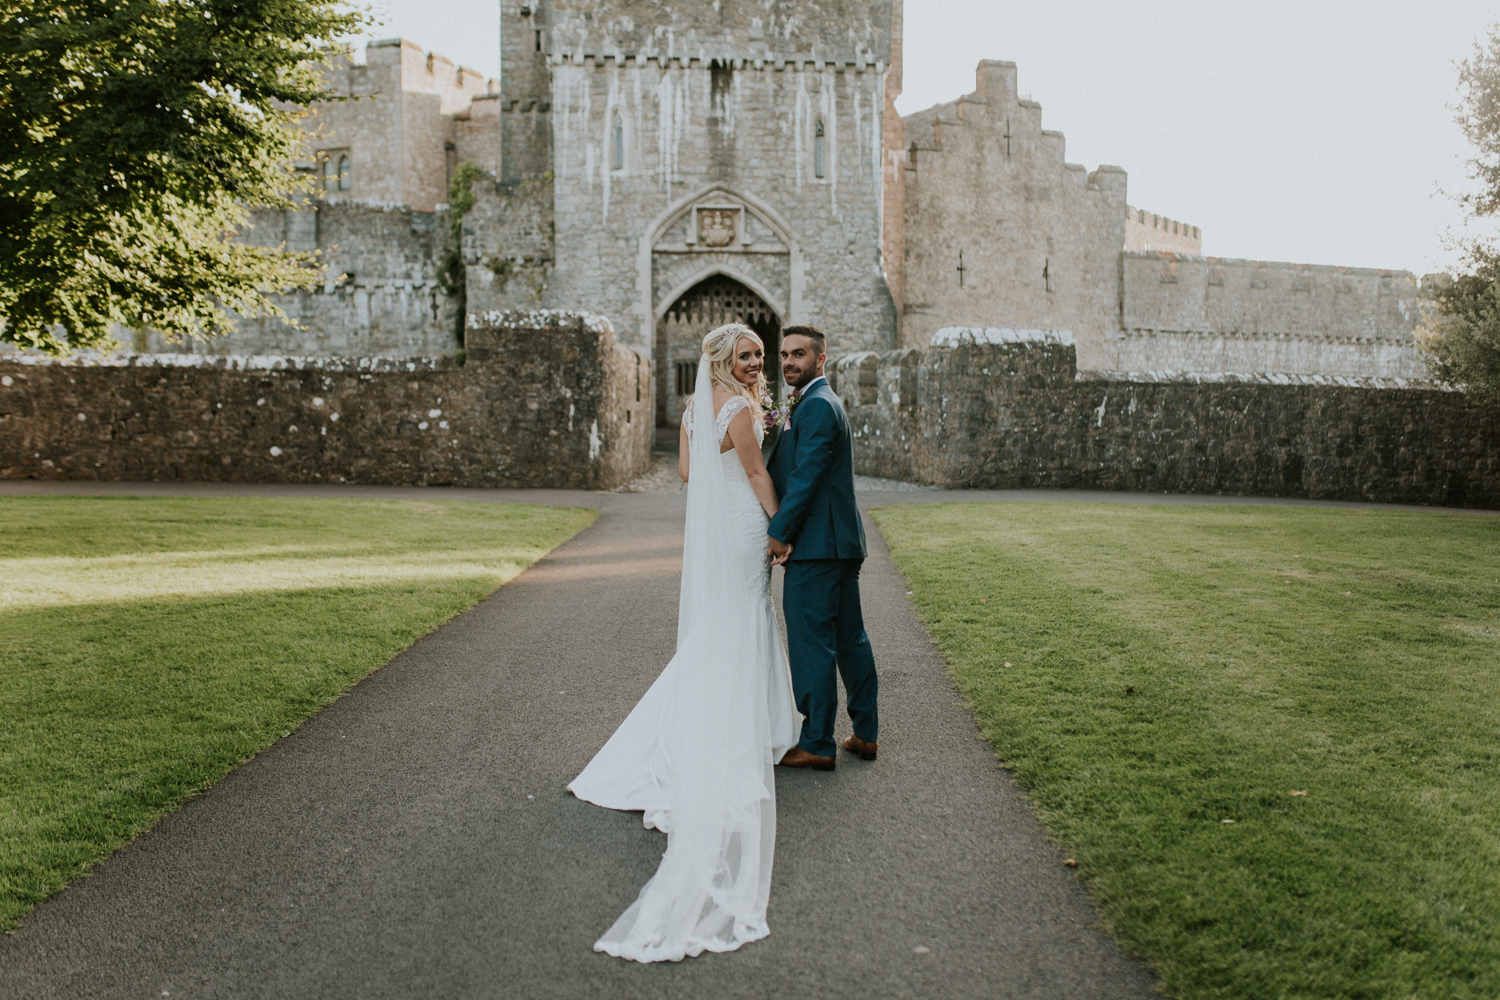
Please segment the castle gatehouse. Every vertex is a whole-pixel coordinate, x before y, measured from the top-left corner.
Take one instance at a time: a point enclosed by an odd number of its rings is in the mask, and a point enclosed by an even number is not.
[[[1493,417],[1468,413],[1462,397],[1427,382],[1414,337],[1422,285],[1411,272],[1203,256],[1200,228],[1128,201],[1125,169],[1069,163],[1063,134],[1045,127],[1041,105],[1020,90],[1015,63],[981,61],[972,93],[902,117],[902,0],[752,3],[747,0],[501,0],[502,76],[491,80],[405,39],[379,40],[324,67],[330,86],[347,99],[310,108],[304,170],[317,190],[293,211],[255,209],[245,241],[323,252],[329,278],[321,288],[280,297],[295,325],[257,318],[222,340],[171,349],[148,331],[135,334],[134,350],[252,357],[457,359],[478,317],[586,312],[606,326],[649,383],[618,399],[584,453],[638,455],[637,402],[652,426],[671,429],[679,420],[702,333],[732,319],[752,325],[773,352],[786,325],[814,323],[826,331],[838,381],[860,423],[855,455],[863,471],[955,485],[1054,483],[1476,504],[1500,494],[1500,450]],[[445,201],[456,170],[477,166],[473,207],[457,221]],[[1219,423],[1180,407],[1234,405],[1248,416]],[[6,475],[40,475],[41,449],[31,448]],[[435,457],[410,458],[420,476],[449,475]],[[1067,365],[1055,364],[1041,344],[1066,345]],[[1205,432],[1167,437],[1160,428],[1189,424]],[[463,282],[444,266],[457,253]],[[617,431],[633,443],[610,453]],[[1027,395],[1028,378],[1051,388]]]
[[[302,330],[273,321],[251,321],[231,337],[192,350],[238,354],[453,355],[461,346],[461,311],[546,308],[585,309],[609,317],[622,342],[652,359],[659,420],[671,424],[680,413],[678,368],[700,326],[734,317],[768,333],[795,322],[820,325],[836,354],[928,347],[936,330],[955,327],[1068,330],[1083,372],[1244,373],[1415,379],[1424,377],[1413,339],[1419,287],[1411,273],[1205,257],[1199,228],[1127,202],[1125,170],[1067,163],[1064,136],[1044,127],[1041,105],[1020,91],[1014,63],[983,61],[972,93],[903,118],[894,108],[902,85],[901,0],[804,5],[629,0],[501,0],[502,74],[495,81],[399,38],[374,43],[325,69],[332,86],[350,99],[313,108],[305,169],[317,177],[319,194],[295,212],[257,211],[249,241],[324,251],[331,276],[324,289],[287,296],[283,303]],[[445,291],[437,279],[447,240],[446,190],[456,166],[466,160],[480,166],[476,203],[461,225],[466,302]]]

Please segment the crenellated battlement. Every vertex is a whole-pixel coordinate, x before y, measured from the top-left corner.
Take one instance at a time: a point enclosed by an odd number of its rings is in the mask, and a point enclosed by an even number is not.
[[[1177,253],[1202,254],[1201,232],[1198,227],[1132,206],[1126,205],[1126,235],[1124,249],[1128,251],[1165,251]]]
[[[745,61],[739,68],[762,68],[755,63],[814,62],[821,68],[829,64],[881,66],[890,65],[893,40],[893,6],[856,0],[826,0],[816,5],[770,5],[754,0],[719,0],[715,3],[663,3],[658,0],[612,0],[604,10],[598,3],[575,0],[546,0],[529,6],[531,28],[542,31],[541,44],[555,60],[606,57],[691,61]]]
[[[1406,271],[1262,261],[1159,252],[1123,252],[1122,257],[1121,327],[1102,356],[1089,358],[1089,367],[1136,371],[1253,371],[1414,379],[1425,375],[1414,341],[1421,291],[1417,277]]]
[[[1066,161],[1066,141],[1062,132],[1043,128],[1041,104],[1019,95],[1016,64],[989,60],[978,63],[974,92],[903,118],[908,144],[905,175],[907,284],[904,294],[901,344],[923,348],[939,328],[1003,326],[1016,328],[1071,329],[1085,342],[1098,343],[1117,322],[1113,300],[1099,291],[1111,281],[1124,240],[1126,176],[1121,168],[1103,165],[1093,170]]]
[[[316,104],[300,123],[308,140],[308,158],[296,166],[316,176],[323,200],[410,206],[420,212],[430,212],[446,199],[448,176],[459,157],[475,160],[492,169],[498,165],[498,151],[490,135],[471,126],[494,116],[501,83],[403,38],[389,38],[368,43],[363,64],[354,61],[352,49],[323,66],[323,76],[333,90],[354,100]]]
[[[354,47],[350,47],[348,55],[335,60],[327,69],[335,86],[353,96],[374,96],[362,93],[370,82],[382,87],[388,79],[368,80],[370,76],[384,77],[387,71],[394,71],[393,79],[401,92],[433,94],[440,98],[439,114],[461,114],[475,98],[499,95],[499,81],[469,67],[457,64],[442,54],[424,49],[421,45],[403,38],[386,38],[366,43],[364,63],[354,61]]]
[[[736,71],[795,71],[818,72],[832,70],[885,72],[886,63],[882,60],[865,57],[838,60],[815,58],[807,55],[746,58],[725,53],[711,54],[668,55],[656,52],[628,53],[614,51],[555,53],[549,56],[549,64],[556,66],[570,65],[577,66],[629,68],[681,69],[707,69],[716,65],[730,68]]]

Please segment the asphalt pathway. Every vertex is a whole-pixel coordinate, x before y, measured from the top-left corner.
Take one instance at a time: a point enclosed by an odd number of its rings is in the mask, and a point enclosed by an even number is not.
[[[871,764],[843,754],[836,773],[778,771],[778,846],[770,909],[771,937],[733,953],[645,967],[595,954],[589,948],[655,870],[665,838],[640,826],[639,817],[582,804],[563,791],[669,660],[675,638],[683,496],[443,489],[443,498],[576,504],[600,508],[600,520],[464,615],[426,637],[301,727],[33,912],[16,933],[0,939],[0,996],[8,998],[584,998],[1142,998],[1155,996],[1152,978],[1109,940],[1060,852],[1046,841],[1012,780],[983,742],[905,596],[905,587],[872,523],[862,593],[882,680],[882,757]],[[4,483],[0,493],[433,497],[438,491],[401,488],[143,484]],[[1012,495],[928,491],[864,495],[868,503],[1020,498]],[[1128,498],[1067,492],[1057,499]]]

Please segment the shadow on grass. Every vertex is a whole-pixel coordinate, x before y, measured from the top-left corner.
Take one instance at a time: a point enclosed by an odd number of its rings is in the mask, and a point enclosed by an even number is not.
[[[0,929],[10,929],[24,912],[246,759],[263,749],[424,634],[471,606],[597,517],[593,510],[447,502],[99,497],[0,498],[0,527],[8,541],[0,566],[0,817]]]
[[[491,575],[406,586],[301,590],[198,599],[174,598],[6,612],[0,650],[0,792],[0,926],[11,926],[21,914],[243,761],[262,750],[420,636],[492,592],[501,580]]]

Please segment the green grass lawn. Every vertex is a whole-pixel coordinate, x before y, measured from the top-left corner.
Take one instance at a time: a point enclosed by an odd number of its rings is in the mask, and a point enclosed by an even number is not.
[[[422,635],[469,607],[596,518],[594,510],[459,502],[45,497],[0,499],[0,832],[0,929],[233,767],[263,749]]]
[[[1004,503],[893,507],[874,512],[915,600],[996,753],[1022,780],[1044,825],[1074,860],[1111,930],[1181,998],[1494,998],[1500,995],[1500,617],[1500,519],[1486,516],[1308,508]]]

